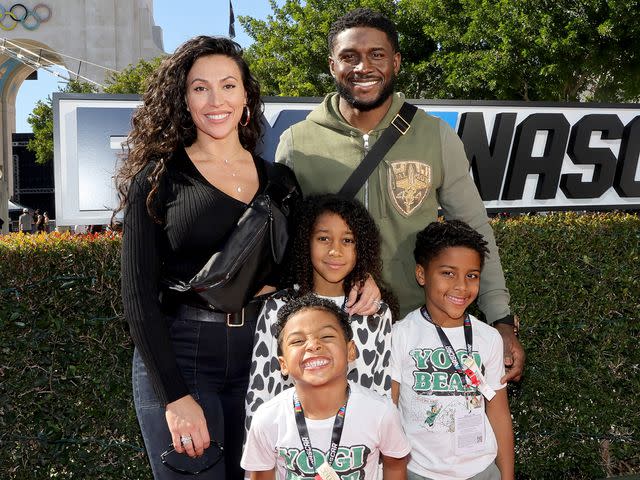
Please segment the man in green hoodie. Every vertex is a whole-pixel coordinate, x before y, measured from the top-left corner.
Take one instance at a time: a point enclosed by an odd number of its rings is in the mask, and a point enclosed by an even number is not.
[[[418,109],[408,131],[397,140],[358,193],[357,197],[367,208],[379,226],[382,238],[383,277],[398,296],[402,316],[424,303],[424,294],[416,282],[413,255],[416,233],[435,220],[440,206],[447,218],[463,220],[482,234],[488,242],[491,253],[483,269],[478,303],[488,322],[496,327],[503,338],[507,371],[503,381],[520,379],[523,371],[525,354],[516,336],[517,328],[509,307],[509,293],[506,287],[495,239],[482,201],[469,173],[469,164],[461,140],[445,122]],[[393,22],[378,12],[367,9],[356,9],[346,14],[332,24],[328,38],[330,55],[329,66],[338,92],[330,94],[306,118],[283,132],[276,154],[276,161],[289,165],[294,171],[305,195],[338,191],[399,111],[404,101],[404,94],[394,92],[394,85],[401,63],[397,31]]]

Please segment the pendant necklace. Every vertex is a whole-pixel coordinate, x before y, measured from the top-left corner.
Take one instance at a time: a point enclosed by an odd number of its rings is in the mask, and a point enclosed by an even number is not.
[[[241,186],[236,183],[236,185],[235,190],[239,193],[243,192]],[[230,163],[229,159],[225,158],[224,161],[224,162],[227,166],[231,166],[231,161]],[[235,179],[237,176],[237,172],[233,171],[231,173],[231,177]]]
[[[242,187],[237,182],[238,171],[231,171],[231,176],[234,181],[235,185],[235,188],[234,188],[237,193],[241,193],[242,191]],[[223,162],[227,167],[232,168],[232,161],[229,159],[231,158],[233,159],[240,155],[242,152],[239,153],[229,158],[225,158],[224,157]]]

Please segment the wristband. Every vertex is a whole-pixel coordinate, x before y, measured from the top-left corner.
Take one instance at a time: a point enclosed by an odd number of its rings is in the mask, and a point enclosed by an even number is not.
[[[496,327],[496,325],[501,324],[509,325],[513,327],[514,334],[518,337],[520,325],[519,322],[519,317],[516,315],[508,315],[504,317],[494,321],[492,324],[492,326]]]

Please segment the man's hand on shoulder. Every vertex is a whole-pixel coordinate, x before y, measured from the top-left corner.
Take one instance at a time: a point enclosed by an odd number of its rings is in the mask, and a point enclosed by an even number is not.
[[[379,288],[375,281],[368,273],[362,287],[357,283],[353,286],[348,296],[346,304],[348,315],[360,315],[365,316],[377,313],[381,305],[381,293]]]
[[[504,360],[506,372],[501,379],[501,383],[506,383],[510,381],[520,381],[523,375],[526,355],[523,348],[516,335],[517,326],[506,323],[495,323],[493,325],[502,337],[504,349]]]

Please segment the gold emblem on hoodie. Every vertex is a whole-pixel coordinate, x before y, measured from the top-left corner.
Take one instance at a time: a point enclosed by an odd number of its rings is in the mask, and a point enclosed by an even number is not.
[[[405,217],[409,216],[423,203],[429,192],[432,183],[431,174],[431,166],[417,161],[397,161],[390,163],[388,170],[388,190],[389,196],[394,206],[399,213]]]

